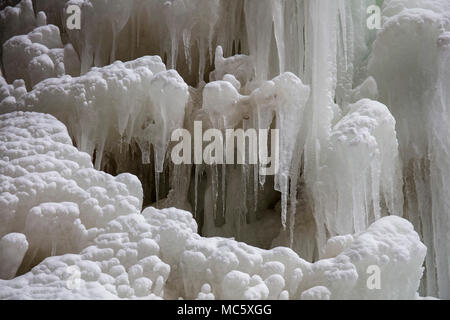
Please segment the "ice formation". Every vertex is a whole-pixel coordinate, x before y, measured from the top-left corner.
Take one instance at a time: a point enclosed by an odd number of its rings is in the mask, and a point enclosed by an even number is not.
[[[142,191],[139,181],[131,175],[125,174],[114,177],[93,169],[88,155],[73,148],[65,127],[52,116],[36,113],[15,112],[0,116],[1,124],[0,135],[4,165],[1,174],[2,228],[1,234],[7,234],[0,240],[1,258],[0,269],[4,278],[11,278],[20,264],[21,255],[32,266],[39,262],[32,270],[10,281],[0,280],[0,298],[167,298],[223,298],[254,299],[305,298],[318,295],[316,287],[320,286],[329,293],[319,298],[414,298],[419,284],[426,250],[410,223],[400,218],[390,217],[378,221],[362,233],[348,237],[346,248],[334,245],[333,237],[328,242],[327,251],[330,257],[310,264],[288,248],[260,249],[225,238],[203,238],[197,234],[197,224],[190,213],[173,208],[160,210],[149,207],[140,214]],[[382,269],[383,291],[370,291],[365,284],[367,276],[366,269],[369,264],[378,264]],[[396,291],[389,287],[394,282]]]
[[[46,15],[42,10],[35,15],[33,7],[32,0],[22,0],[14,7],[8,6],[0,12],[0,40],[2,44],[15,35],[22,35],[32,31],[36,27],[46,25]]]
[[[16,248],[20,255],[0,268],[3,278],[21,277],[0,283],[0,297],[40,297],[39,285],[50,286],[53,297],[102,298],[266,298],[325,299],[348,298],[416,298],[425,258],[425,268],[419,294],[450,298],[450,214],[449,128],[450,3],[445,0],[285,0],[129,0],[37,0],[34,11],[30,0],[0,11],[1,61],[0,90],[2,184],[0,224],[0,256],[10,257],[9,248]],[[203,129],[279,129],[279,170],[273,177],[260,174],[265,164],[173,164],[170,158],[172,131],[179,128],[195,132],[194,121],[202,121]],[[382,267],[382,290],[366,290],[367,268],[373,264]],[[68,5],[78,5],[82,11],[81,30],[66,28]],[[381,30],[372,30],[367,23],[369,6],[381,6]],[[67,268],[81,274],[81,283],[66,273]],[[31,197],[18,186],[32,189]],[[266,149],[276,142],[273,135]],[[66,287],[77,287],[76,295]]]
[[[13,37],[4,43],[3,48],[3,65],[5,72],[6,80],[24,79],[29,89],[43,80],[49,78],[60,77],[65,74],[75,76],[80,74],[80,68],[78,56],[70,44],[63,47],[60,35],[59,28],[53,25],[47,25],[36,28],[26,35],[21,35]]]
[[[405,197],[405,214],[422,234],[429,251],[426,262],[427,269],[425,288],[428,293],[437,292],[439,296],[449,298],[450,280],[450,247],[449,234],[450,208],[448,200],[450,172],[448,168],[449,144],[445,138],[448,134],[448,104],[447,93],[450,80],[448,73],[449,52],[448,39],[450,4],[445,1],[419,1],[413,5],[407,1],[391,1],[386,4],[386,15],[384,27],[375,40],[369,70],[377,82],[381,101],[387,104],[397,121],[397,132],[399,140],[399,149],[403,162],[403,169]],[[391,44],[395,38],[395,45]]]

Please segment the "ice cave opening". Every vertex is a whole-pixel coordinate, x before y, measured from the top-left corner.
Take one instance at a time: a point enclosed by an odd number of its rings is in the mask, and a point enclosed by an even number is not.
[[[0,2],[0,280],[0,299],[90,299],[141,298],[160,299],[389,299],[450,298],[450,51],[450,0],[8,0]],[[193,162],[174,164],[172,153],[180,149],[179,140],[171,138],[176,130],[195,136],[200,122],[202,141],[187,145]],[[366,288],[367,269],[375,265],[381,269],[381,290]],[[210,163],[194,159],[217,143],[225,148],[210,153]],[[277,171],[262,175],[268,163],[260,159],[277,156]],[[228,150],[227,132],[239,132],[235,145]],[[251,131],[265,134],[262,144],[252,144]],[[74,290],[70,270],[77,270],[81,280]],[[379,19],[381,26],[373,27],[370,22]],[[248,146],[239,154],[237,144]],[[239,156],[248,160],[242,165]]]

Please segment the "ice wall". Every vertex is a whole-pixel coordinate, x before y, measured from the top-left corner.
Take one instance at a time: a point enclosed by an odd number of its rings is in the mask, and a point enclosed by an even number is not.
[[[405,195],[405,214],[420,231],[429,250],[426,262],[426,273],[424,289],[427,294],[437,294],[441,297],[448,298],[449,278],[449,209],[447,197],[441,196],[448,193],[448,150],[447,131],[448,111],[445,89],[448,85],[448,45],[449,11],[448,2],[442,1],[431,2],[427,1],[410,2],[402,1],[390,1],[385,4],[383,12],[385,21],[383,30],[379,33],[375,42],[369,66],[369,71],[377,82],[380,94],[380,101],[388,105],[397,121],[396,129],[398,134],[400,154],[403,162],[403,175]]]

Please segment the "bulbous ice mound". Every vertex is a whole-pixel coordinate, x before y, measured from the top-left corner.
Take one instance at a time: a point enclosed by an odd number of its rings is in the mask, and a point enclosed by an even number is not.
[[[46,24],[46,17],[45,13],[41,10],[36,16],[33,9],[32,0],[21,0],[15,7],[7,6],[4,10],[0,11],[0,40],[2,44],[7,40],[12,37],[16,35],[26,34],[38,26],[42,26]],[[1,53],[1,47],[0,50]]]
[[[93,68],[87,73],[79,77],[64,76],[45,80],[39,83],[29,92],[21,96],[16,106],[20,110],[26,110],[50,113],[68,125],[78,148],[95,157],[95,166],[99,170],[104,152],[117,146],[119,141],[131,142],[132,137],[139,145],[142,152],[142,160],[145,164],[150,162],[150,145],[154,146],[156,162],[155,167],[157,171],[161,172],[171,132],[175,129],[183,126],[186,105],[188,97],[188,87],[175,70],[167,70],[159,56],[146,56],[132,61],[123,63],[119,61],[102,68]],[[12,102],[7,105],[5,101],[5,107],[11,106]]]
[[[8,234],[0,240],[1,254],[14,247],[27,251],[25,235],[30,245],[27,255],[36,248],[46,251],[47,255],[70,253],[47,258],[29,272],[14,279],[0,281],[0,299],[80,299],[151,298],[248,299],[362,299],[366,298],[415,299],[423,269],[422,264],[427,251],[410,223],[400,217],[390,216],[376,221],[365,231],[351,236],[330,238],[326,250],[329,258],[310,263],[302,259],[290,249],[281,247],[265,250],[225,238],[203,238],[197,232],[197,224],[190,213],[173,208],[159,210],[149,207],[139,214],[142,197],[142,191],[138,179],[128,174],[113,177],[93,169],[88,155],[78,151],[72,146],[65,127],[52,116],[43,114],[15,112],[0,116],[0,146],[2,153],[0,177],[1,235]],[[370,289],[370,267],[378,269],[379,289]],[[9,235],[14,231],[23,231],[23,235]],[[0,270],[9,261],[1,259]],[[50,243],[53,247],[49,254]]]
[[[6,80],[12,82],[17,79],[24,79],[28,88],[32,88],[34,85],[47,78],[60,77],[66,74],[76,76],[80,74],[80,63],[77,54],[71,44],[63,45],[58,27],[53,25],[47,25],[36,28],[26,35],[20,35],[13,37],[4,43],[2,61],[4,67]]]
[[[29,248],[22,265],[23,271],[50,255],[78,252],[94,239],[100,228],[116,217],[140,212],[142,204],[142,188],[138,178],[129,174],[123,174],[115,177],[93,169],[90,157],[73,147],[65,126],[50,115],[18,112],[0,115],[0,236],[13,232],[21,232],[27,237]]]

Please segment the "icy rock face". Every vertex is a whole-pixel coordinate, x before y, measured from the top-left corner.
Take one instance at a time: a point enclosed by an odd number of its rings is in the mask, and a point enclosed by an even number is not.
[[[449,146],[448,139],[442,138],[448,135],[448,109],[449,104],[446,91],[450,82],[448,74],[448,37],[450,8],[448,1],[390,1],[385,4],[383,12],[384,18],[384,28],[378,35],[374,45],[369,67],[369,71],[377,81],[381,101],[387,104],[397,120],[396,130],[398,134],[400,155],[403,161],[403,175],[405,195],[405,214],[420,232],[429,250],[426,262],[426,273],[423,290],[428,294],[445,298],[449,297],[450,262],[449,234],[450,208],[447,196],[442,196],[449,193],[449,176],[448,164]]]
[[[24,79],[28,88],[32,88],[37,83],[47,78],[60,77],[65,74],[75,76],[79,75],[80,69],[80,63],[77,54],[69,43],[64,47],[60,36],[59,28],[53,25],[47,25],[36,28],[26,35],[15,36],[4,43],[2,60],[6,78],[10,83],[16,79]]]
[[[65,127],[52,116],[43,114],[17,112],[0,116],[1,165],[0,170],[0,236],[15,232],[23,233],[27,238],[29,247],[22,266],[26,269],[50,255],[78,252],[93,240],[100,228],[116,217],[140,212],[142,204],[142,186],[137,178],[129,174],[124,174],[114,177],[93,169],[90,157],[74,148]],[[9,264],[8,259],[2,260],[2,264]]]

